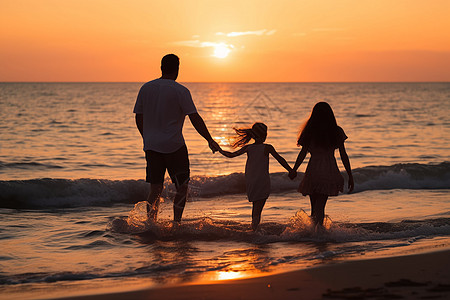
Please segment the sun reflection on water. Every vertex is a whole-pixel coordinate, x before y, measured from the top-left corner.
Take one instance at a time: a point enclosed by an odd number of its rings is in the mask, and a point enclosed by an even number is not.
[[[226,280],[232,280],[257,277],[264,275],[268,275],[272,273],[271,269],[267,264],[266,258],[267,252],[266,247],[255,247],[255,248],[230,251],[220,258],[214,261],[209,262],[215,266],[226,265],[226,268],[218,268],[218,270],[211,272],[206,272],[201,276],[203,282],[210,282]]]
[[[246,277],[245,273],[240,271],[221,271],[217,272],[217,280],[229,280],[241,278]]]

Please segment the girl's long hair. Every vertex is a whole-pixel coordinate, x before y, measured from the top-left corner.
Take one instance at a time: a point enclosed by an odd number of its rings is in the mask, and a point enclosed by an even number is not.
[[[261,139],[264,141],[267,135],[267,126],[263,123],[254,123],[252,127],[253,128],[233,128],[236,132],[237,136],[231,146],[234,148],[240,147],[244,146],[249,143],[252,138],[256,140],[257,139]]]
[[[327,102],[318,102],[313,109],[310,117],[299,134],[297,144],[299,147],[301,142],[304,145],[310,145],[312,141],[317,145],[324,148],[333,147],[338,147],[338,126],[332,109]]]

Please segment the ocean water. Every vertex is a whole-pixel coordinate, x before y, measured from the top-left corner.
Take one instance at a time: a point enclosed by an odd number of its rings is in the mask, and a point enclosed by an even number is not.
[[[190,155],[192,177],[189,197],[181,227],[171,224],[174,187],[167,180],[158,224],[147,224],[142,210],[149,187],[145,181],[145,161],[140,136],[135,126],[132,111],[140,83],[0,83],[0,265],[0,296],[5,299],[44,298],[96,291],[100,292],[147,287],[163,284],[239,278],[309,267],[344,260],[408,254],[450,248],[450,83],[187,83],[197,107],[214,138],[227,150],[234,128],[248,126],[258,121],[268,124],[268,141],[292,166],[297,156],[296,134],[317,101],[327,101],[332,106],[339,124],[349,137],[346,144],[355,178],[355,192],[329,198],[326,210],[326,231],[316,232],[309,221],[309,199],[295,192],[308,161],[301,166],[299,175],[293,182],[273,158],[270,163],[272,193],[263,211],[261,229],[255,233],[250,230],[251,204],[246,200],[244,176],[245,156],[230,159],[211,153],[205,142],[186,119],[184,134]],[[337,153],[339,167],[344,170]]]

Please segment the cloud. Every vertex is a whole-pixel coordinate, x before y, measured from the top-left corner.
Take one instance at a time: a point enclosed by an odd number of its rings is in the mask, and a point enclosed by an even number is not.
[[[227,57],[230,52],[235,48],[232,44],[227,44],[223,42],[218,43],[216,42],[203,41],[195,40],[185,40],[187,41],[182,41],[174,42],[171,44],[188,47],[203,48],[207,47],[214,48],[214,52],[211,56],[218,58],[223,58]]]
[[[264,29],[260,30],[252,31],[234,32],[226,33],[221,32],[217,32],[216,35],[231,37],[243,36],[248,35],[254,35],[258,36],[267,35],[267,36],[272,35],[276,33],[276,30],[271,30]]]
[[[173,44],[181,46],[192,47],[202,48],[207,47],[223,47],[234,48],[234,46],[230,44],[226,44],[222,42],[220,43],[206,41],[192,40],[185,40],[187,41],[182,41],[174,42]]]
[[[181,46],[192,47],[200,47],[198,48],[207,47],[213,47],[219,43],[209,42],[202,42],[198,40],[185,40],[187,41],[182,41],[174,42],[173,44]]]
[[[201,42],[198,40],[187,40],[185,41],[181,41],[173,42],[174,45],[184,46],[191,47],[201,47]]]

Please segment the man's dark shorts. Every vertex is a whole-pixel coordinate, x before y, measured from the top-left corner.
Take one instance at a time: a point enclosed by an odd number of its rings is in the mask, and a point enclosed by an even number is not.
[[[164,181],[165,172],[167,168],[171,181],[178,187],[189,181],[190,175],[188,152],[186,144],[176,151],[171,153],[162,153],[150,150],[145,151],[145,155],[147,163],[146,172],[146,181],[153,184],[162,184]]]

